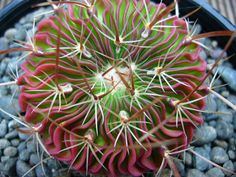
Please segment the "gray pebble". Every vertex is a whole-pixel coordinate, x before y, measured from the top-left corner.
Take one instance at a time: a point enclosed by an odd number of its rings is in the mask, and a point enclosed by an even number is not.
[[[225,82],[229,85],[232,90],[236,91],[236,71],[232,68],[224,66],[219,66],[219,71],[221,72],[218,72],[222,74],[221,75]]]
[[[224,168],[232,172],[234,172],[234,165],[232,161],[230,160],[226,162],[225,162],[223,166],[223,168]],[[228,173],[230,172],[223,171],[226,176],[230,176],[234,173]]]
[[[226,122],[231,123],[233,122],[233,114],[230,109],[226,108],[222,108],[218,110],[218,112],[227,113],[225,114],[220,114],[219,116],[222,120]]]
[[[210,164],[208,162],[197,156],[193,156],[193,166],[197,169],[201,171],[203,171],[209,168],[210,166]],[[210,159],[210,156],[208,150],[204,148],[200,147],[199,148],[195,148],[194,151],[205,158]]]
[[[206,175],[204,173],[197,169],[190,169],[189,171],[188,169],[187,176],[188,177],[206,177]]]
[[[178,159],[174,159],[174,162],[177,168],[179,173],[181,176],[185,176],[185,167],[183,163],[179,160]]]
[[[5,162],[9,160],[11,158],[8,156],[1,156],[1,162]]]
[[[186,152],[184,154],[183,152],[182,158],[184,162],[184,164],[188,165],[189,166],[193,165],[192,164],[192,155],[190,153]]]
[[[16,175],[16,158],[9,158],[4,165],[4,166],[3,170],[2,170],[4,174],[8,176],[15,177]]]
[[[4,149],[9,146],[10,146],[10,142],[8,140],[4,139],[0,139],[0,150],[3,149]]]
[[[8,122],[8,128],[11,129],[15,129],[19,124],[14,120],[12,120]]]
[[[15,39],[20,41],[24,41],[26,37],[26,30],[25,29],[21,27],[22,28],[17,29],[17,33],[15,35]]]
[[[196,129],[196,134],[195,132],[194,138],[196,141],[195,140],[194,145],[203,145],[209,143],[210,143],[216,139],[217,135],[216,131],[213,127],[209,126],[201,126],[201,127]]]
[[[2,120],[0,124],[0,137],[4,137],[7,132],[7,121],[6,120]]]
[[[233,134],[234,133],[234,129],[233,125],[225,121],[221,120],[220,119],[217,123],[216,127],[217,135],[220,139],[226,139],[230,138]]]
[[[219,147],[214,147],[211,152],[211,160],[214,162],[218,164],[222,164],[229,160],[229,158],[226,152],[223,148]]]
[[[40,166],[37,166],[35,170],[36,174],[37,177],[40,177],[51,176],[50,171],[47,166],[48,165],[42,165],[44,166],[38,165]]]
[[[26,150],[28,149],[25,149],[19,152],[19,159],[24,161],[28,161],[30,158],[30,153]]]
[[[206,101],[207,101],[206,104],[206,108],[204,108],[208,111],[215,112],[217,111],[217,105],[218,107],[215,96],[211,94],[209,96],[208,94]]]
[[[11,99],[11,96],[4,96],[0,98],[2,99],[0,100],[4,100],[4,102],[2,101],[0,101],[0,106],[3,110],[12,115],[18,115],[16,114],[20,112],[19,103],[18,105],[18,100],[16,99]],[[0,115],[4,117],[5,119],[10,120],[8,119],[12,120],[12,118],[8,117],[10,116],[4,113],[0,112]]]
[[[18,137],[18,133],[15,129],[14,131],[12,131],[6,134],[5,137],[7,139],[13,139],[17,137]]]
[[[48,161],[47,159],[47,165],[51,168],[56,169],[60,166],[58,166],[58,162],[57,161],[53,159],[49,159]]]
[[[207,170],[206,176],[209,177],[224,177],[225,176],[223,172],[221,172],[223,171],[218,168],[215,167],[213,168],[208,171]]]
[[[231,150],[229,150],[228,153],[228,155],[231,160],[235,160],[236,156],[235,152]]]
[[[18,135],[21,140],[27,140],[28,139],[30,135],[26,134],[22,132],[18,132]],[[22,128],[22,130],[27,130],[27,128]]]
[[[8,48],[8,41],[5,37],[1,37],[3,38],[0,38],[0,50],[7,50]],[[6,55],[7,54],[4,54],[0,55],[0,60],[4,58]]]
[[[40,161],[40,159],[38,155],[36,154],[31,154],[30,157],[30,163],[31,165],[35,165],[39,163]]]
[[[34,170],[31,170],[30,172],[31,167],[26,163],[24,161],[18,160],[16,164],[16,171],[18,176],[22,176],[25,175],[25,177],[34,177],[36,176]],[[28,172],[28,173],[26,176],[25,174]]]
[[[17,148],[19,152],[24,150],[25,148],[26,150],[26,142],[21,142]]]
[[[31,153],[37,152],[36,151],[35,143],[31,141],[30,141],[28,142],[27,143],[27,150]]]
[[[11,142],[12,146],[17,147],[20,143],[19,139],[15,139],[11,140]]]
[[[14,39],[15,35],[17,32],[18,31],[14,28],[11,28],[7,30],[6,31],[4,35],[9,41],[12,41]]]
[[[205,60],[207,60],[207,55],[205,51],[203,49],[200,54],[200,57]]]
[[[228,143],[226,141],[222,140],[215,140],[214,143],[215,145],[223,148],[223,149],[227,149],[228,147]]]
[[[9,146],[10,147],[5,148],[4,151],[4,155],[7,156],[14,157],[17,153],[17,148]]]
[[[218,59],[218,57],[220,57],[223,51],[222,49],[218,48],[217,48],[213,50],[210,54],[213,59]],[[225,51],[223,54],[223,57],[226,57],[227,55]]]

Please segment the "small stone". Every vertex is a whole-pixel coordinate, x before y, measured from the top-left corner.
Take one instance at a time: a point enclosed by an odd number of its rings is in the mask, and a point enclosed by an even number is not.
[[[196,141],[195,140],[194,145],[203,145],[209,143],[210,143],[216,139],[217,135],[216,131],[213,127],[209,126],[201,126],[200,128],[196,129],[196,134],[195,132],[194,138]]]
[[[219,118],[224,121],[228,123],[232,123],[233,121],[233,114],[230,109],[226,108],[223,108],[223,107],[217,111],[223,113],[226,113],[224,114],[219,115]]]
[[[19,139],[15,139],[11,140],[11,142],[12,146],[17,147],[20,143]]]
[[[18,132],[18,135],[21,140],[27,140],[28,139],[30,135],[20,132]],[[24,130],[24,128],[21,129]],[[26,127],[25,130],[27,130]]]
[[[197,156],[193,156],[193,166],[197,169],[201,171],[203,171],[209,168],[210,166],[210,164],[208,162]],[[207,159],[210,159],[210,156],[208,150],[207,150],[204,148],[195,148],[194,152],[195,151],[198,154],[202,156]]]
[[[0,139],[0,150],[3,149],[4,149],[9,146],[10,146],[10,142],[8,140],[4,139]]]
[[[35,170],[36,174],[37,177],[40,177],[51,176],[50,170],[48,169],[47,165],[42,165],[44,166],[38,165],[40,166],[37,166]]]
[[[218,164],[222,164],[229,160],[229,158],[226,152],[223,148],[219,147],[214,147],[211,152],[211,160],[214,162]]]
[[[64,169],[60,169],[54,170],[56,169],[51,169],[52,175],[52,177],[61,177],[68,176],[68,170]],[[167,173],[165,168],[163,171],[163,173],[161,173],[161,177],[170,177],[171,172],[170,170],[170,173]],[[81,176],[75,175],[76,177],[80,177]]]
[[[230,150],[228,151],[228,155],[231,160],[235,160],[236,159],[236,155],[234,151]]]
[[[58,166],[58,162],[57,161],[53,159],[49,159],[48,161],[47,159],[47,165],[51,168],[56,169],[60,166]]]
[[[19,152],[19,159],[23,161],[28,161],[30,158],[30,153],[26,150],[28,149],[25,149]]]
[[[203,49],[200,53],[200,57],[205,60],[207,60],[207,55],[205,51]]]
[[[177,168],[179,173],[181,176],[185,176],[185,167],[183,163],[179,160],[178,159],[174,159],[174,162]]]
[[[11,158],[8,156],[2,156],[1,158],[1,162],[5,162],[9,160]]]
[[[223,90],[221,94],[223,97],[227,97],[228,98],[230,93],[229,92],[228,90],[224,90],[224,92]]]
[[[236,91],[236,71],[232,68],[224,66],[219,66],[218,68],[220,72],[218,72],[222,75],[221,76],[225,82],[229,85],[232,90]]]
[[[24,161],[18,160],[16,164],[16,171],[18,176],[22,176],[25,175],[25,177],[34,177],[36,176],[34,170],[31,170],[31,167],[26,163]],[[25,174],[28,172],[28,173],[26,176]]]
[[[10,147],[5,148],[4,151],[4,155],[7,156],[14,157],[17,153],[17,148],[9,146]]]
[[[0,100],[4,100],[5,101],[0,101],[0,107],[9,114],[14,115],[18,115],[16,114],[20,112],[20,108],[18,102],[18,100],[16,99],[11,99],[11,96],[4,96],[0,98],[2,99]],[[3,116],[4,119],[9,120],[9,119],[12,120],[12,118],[8,117],[10,116],[5,114],[1,112],[0,111],[0,115]]]
[[[14,158],[9,158],[4,165],[3,173],[7,175],[8,176],[12,177],[16,176],[16,160],[18,159]]]
[[[0,50],[7,50],[8,48],[8,41],[5,37],[1,37],[3,38],[0,38]],[[7,55],[5,54],[1,54],[0,56],[0,60],[1,60]]]
[[[213,50],[212,51],[210,54],[213,59],[218,59],[218,56],[219,58],[222,54],[223,51],[223,58],[227,56],[227,53],[222,50],[223,49],[217,48]]]
[[[18,29],[16,34],[15,35],[15,39],[21,41],[25,40],[26,36],[26,32],[24,28],[20,27],[22,28]]]
[[[15,28],[11,28],[7,30],[6,31],[4,35],[4,37],[5,37],[10,41],[12,41],[14,39],[15,35],[17,32],[17,30]]]
[[[228,147],[228,143],[226,141],[222,140],[215,140],[214,143],[215,145],[223,148],[223,149],[227,149]]]
[[[220,139],[224,139],[224,140],[229,138],[233,135],[234,131],[234,129],[233,125],[225,121],[221,120],[220,120],[218,121],[217,122],[216,128],[217,134],[217,135]]]
[[[25,142],[21,142],[17,148],[19,152],[24,151],[22,150],[26,149],[26,143]]]
[[[7,132],[7,121],[6,120],[2,120],[0,124],[0,137],[4,137]]]
[[[206,108],[204,108],[208,111],[212,112],[216,112],[217,110],[217,102],[214,100],[216,100],[215,96],[211,94],[212,95],[208,95],[206,101]]]
[[[223,171],[218,168],[215,167],[213,168],[208,171],[207,170],[206,176],[209,177],[224,177],[225,176],[223,172],[221,172]]]
[[[12,139],[18,137],[18,133],[15,129],[14,131],[12,131],[6,134],[5,137],[7,139]]]
[[[232,161],[230,160],[226,162],[225,162],[223,166],[223,168],[224,168],[232,172],[234,172],[234,165]],[[223,171],[223,172],[226,176],[230,176],[234,173],[228,173],[230,172]]]
[[[37,152],[36,151],[36,146],[34,142],[30,141],[28,142],[27,143],[27,150],[31,153]]]
[[[192,164],[192,155],[190,153],[186,152],[184,154],[183,152],[182,159],[184,160],[184,164],[188,165],[189,166],[193,165]]]
[[[40,161],[40,160],[37,154],[31,154],[30,157],[30,163],[31,165],[35,165],[39,163]]]
[[[9,129],[13,129],[11,128],[15,129],[16,126],[17,128],[18,124],[15,120],[11,120],[10,122],[9,120],[8,127]]]
[[[206,177],[206,175],[204,173],[197,169],[190,169],[189,171],[188,169],[187,176],[188,177]]]

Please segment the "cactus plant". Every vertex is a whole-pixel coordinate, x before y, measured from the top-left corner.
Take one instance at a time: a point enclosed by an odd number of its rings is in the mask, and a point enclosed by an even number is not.
[[[25,114],[24,121],[33,128],[42,141],[41,144],[46,152],[57,159],[69,163],[71,168],[86,174],[116,176],[126,175],[139,176],[147,172],[155,172],[167,165],[174,167],[168,157],[168,152],[185,149],[191,141],[194,129],[204,122],[200,111],[204,110],[205,100],[209,90],[204,82],[207,76],[205,61],[199,56],[203,46],[198,39],[206,36],[197,36],[185,17],[179,17],[178,3],[174,2],[168,6],[161,2],[156,4],[146,0],[139,1],[133,0],[99,0],[91,2],[86,0],[82,1],[49,2],[54,6],[54,15],[41,21],[38,25],[38,30],[31,40],[20,49],[14,49],[10,51],[27,51],[27,57],[22,66],[23,73],[15,82],[21,87],[19,102],[21,109]],[[232,35],[231,31],[224,35]],[[223,34],[215,33],[208,36]],[[171,14],[174,9],[175,13]]]

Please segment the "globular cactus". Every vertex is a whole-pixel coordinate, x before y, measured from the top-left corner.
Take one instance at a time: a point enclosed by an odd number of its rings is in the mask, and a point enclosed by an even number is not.
[[[126,175],[139,176],[147,172],[154,172],[168,164],[167,152],[185,149],[191,141],[195,127],[204,121],[200,113],[204,108],[206,92],[203,80],[206,75],[206,62],[200,57],[201,45],[190,28],[187,19],[179,17],[177,3],[167,6],[163,3],[155,4],[147,0],[99,0],[92,2],[85,1],[52,3],[55,7],[55,14],[39,23],[37,31],[31,41],[31,45],[27,45],[23,48],[30,54],[21,67],[25,73],[18,78],[17,83],[21,88],[19,103],[22,111],[25,112],[25,121],[32,126],[40,136],[46,151],[55,158],[70,164],[70,167],[82,173],[97,175],[118,176]],[[171,14],[175,8],[175,13]]]

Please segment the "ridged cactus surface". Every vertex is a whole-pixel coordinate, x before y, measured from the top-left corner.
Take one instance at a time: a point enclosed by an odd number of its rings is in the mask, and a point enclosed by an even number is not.
[[[180,150],[186,148],[191,141],[195,127],[204,121],[199,111],[204,109],[206,93],[200,88],[195,90],[205,75],[206,71],[206,64],[199,56],[202,47],[192,41],[191,30],[187,20],[178,16],[174,11],[176,3],[167,6],[163,3],[155,4],[147,0],[138,1],[134,0],[105,0],[92,3],[85,1],[79,2],[66,2],[62,4],[56,4],[55,15],[41,21],[38,25],[38,29],[32,40],[33,46],[31,53],[22,66],[24,73],[16,82],[21,86],[20,101],[21,110],[26,113],[25,121],[33,125],[35,130],[39,133],[46,150],[54,157],[69,164],[71,168],[83,173],[98,175],[117,176],[126,175],[139,176],[147,172],[154,172],[167,164],[162,164],[166,152],[176,149]]]

